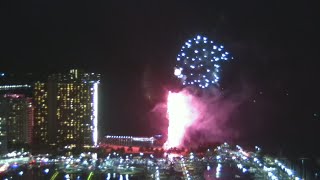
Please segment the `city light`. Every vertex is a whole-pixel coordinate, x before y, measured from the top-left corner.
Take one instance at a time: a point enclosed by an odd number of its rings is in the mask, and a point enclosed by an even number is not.
[[[94,90],[93,105],[94,103],[93,112],[93,117],[94,115],[93,124],[93,138],[94,146],[97,146],[98,140],[98,87],[99,83],[97,82],[95,83],[94,84]]]
[[[31,88],[31,85],[26,85],[28,84],[24,85],[2,85],[0,86],[0,90],[17,89],[18,88]]]
[[[42,169],[43,175],[47,175],[51,174],[51,179],[59,178],[59,173],[66,179],[71,179],[70,173],[89,171],[91,172],[86,175],[86,179],[93,179],[95,172],[104,173],[106,169],[111,169],[116,173],[113,173],[113,179],[131,179],[131,175],[138,174],[147,171],[146,173],[151,175],[153,179],[161,179],[169,174],[165,173],[172,167],[167,165],[169,161],[173,165],[175,170],[182,172],[181,176],[185,179],[201,179],[204,177],[209,178],[224,178],[231,174],[230,168],[239,169],[238,178],[255,177],[258,179],[269,179],[276,180],[285,179],[300,180],[293,170],[289,169],[281,162],[268,156],[257,156],[257,152],[250,152],[239,146],[234,146],[224,143],[212,151],[214,154],[209,153],[205,154],[192,152],[188,153],[164,153],[164,157],[157,157],[154,151],[148,155],[138,151],[135,155],[131,154],[123,154],[116,152],[110,152],[108,156],[100,159],[97,165],[97,153],[88,152],[84,152],[79,155],[57,156],[53,160],[49,154],[44,154],[32,155],[28,153],[19,152],[15,152],[16,155],[20,154],[26,156],[26,159],[22,159],[12,156],[7,160],[8,156],[2,160],[0,159],[0,173],[5,173],[14,170],[18,176],[25,176],[26,172],[19,167],[24,166],[28,164],[34,166],[29,162],[34,159],[36,164],[46,162],[46,165],[52,165],[56,166],[52,168],[48,166]],[[105,173],[106,179],[111,179],[111,173]],[[251,158],[243,159],[244,155],[249,153]],[[209,148],[206,152],[211,152]],[[92,169],[96,169],[93,173]]]

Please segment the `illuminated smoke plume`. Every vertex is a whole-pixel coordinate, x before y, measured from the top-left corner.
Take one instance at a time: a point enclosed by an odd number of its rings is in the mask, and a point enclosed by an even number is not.
[[[180,147],[183,142],[185,134],[188,128],[193,124],[196,119],[198,119],[199,113],[196,108],[195,109],[192,105],[194,100],[193,96],[185,91],[180,92],[178,93],[174,93],[169,91],[167,102],[167,115],[169,120],[168,133],[168,137],[167,141],[164,145],[166,149],[176,147]]]
[[[165,149],[176,147],[195,147],[203,143],[208,143],[228,141],[229,142],[236,138],[237,132],[228,126],[228,122],[235,108],[239,105],[240,99],[237,100],[229,98],[225,98],[219,95],[206,94],[198,95],[187,89],[185,89],[177,93],[169,92],[167,103],[167,118],[169,122],[168,131],[168,139],[164,146]]]

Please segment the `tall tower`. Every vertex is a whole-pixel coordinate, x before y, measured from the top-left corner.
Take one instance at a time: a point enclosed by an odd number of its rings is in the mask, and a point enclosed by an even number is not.
[[[47,83],[37,82],[36,82],[34,86],[34,126],[33,139],[33,143],[38,144],[47,144],[49,143],[48,138],[48,96]]]
[[[97,145],[98,135],[97,127],[98,125],[98,93],[100,78],[100,74],[92,73],[88,73],[75,69],[71,69],[68,73],[62,74],[54,74],[48,77],[48,82],[44,83],[37,82],[35,85],[35,136],[39,139],[35,139],[37,143],[64,146],[79,147]]]

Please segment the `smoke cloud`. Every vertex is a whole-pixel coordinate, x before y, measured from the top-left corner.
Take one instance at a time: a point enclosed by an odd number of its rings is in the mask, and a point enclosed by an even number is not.
[[[231,126],[231,117],[236,109],[241,103],[246,98],[242,95],[232,95],[226,96],[220,92],[216,89],[213,89],[209,92],[205,92],[201,94],[194,94],[193,90],[187,89],[182,90],[193,94],[193,107],[197,110],[199,115],[195,121],[190,126],[187,130],[184,136],[184,142],[183,146],[192,147],[197,146],[201,144],[217,142],[231,142],[239,137],[239,130]]]
[[[190,125],[185,131],[182,144],[179,146],[189,148],[196,147],[202,144],[213,143],[230,142],[232,143],[240,137],[240,130],[233,126],[232,116],[239,106],[248,98],[249,94],[247,93],[242,93],[245,91],[240,91],[237,93],[227,93],[214,88],[204,91],[200,91],[192,87],[188,87],[181,90],[179,93],[190,95],[192,96],[192,100],[191,107],[196,111],[197,115]],[[168,116],[166,103],[160,103],[151,111],[159,117],[161,117],[162,121],[168,122],[172,120]],[[163,123],[161,128],[164,128],[163,133],[167,135],[167,130],[169,123]],[[249,92],[247,89],[245,92]]]

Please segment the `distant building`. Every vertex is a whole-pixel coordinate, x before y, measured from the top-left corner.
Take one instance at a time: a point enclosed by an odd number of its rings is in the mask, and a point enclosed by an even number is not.
[[[34,142],[37,144],[67,146],[77,147],[82,146],[88,146],[97,145],[98,131],[97,133],[98,119],[98,93],[100,78],[100,74],[92,73],[86,73],[76,69],[72,69],[68,73],[60,74],[54,74],[49,77],[47,82],[36,82],[34,86],[34,103],[35,107],[34,126]]]
[[[39,80],[46,76],[44,76],[38,75],[40,74],[26,73],[8,73],[0,72],[0,94],[9,94],[7,93],[16,94],[22,94],[26,96],[27,97],[32,97],[33,93],[33,88],[32,86],[36,80],[36,79]]]
[[[17,147],[22,144],[29,143],[31,142],[32,138],[33,112],[32,101],[32,89],[33,89],[31,85],[34,80],[35,76],[31,73],[14,74],[1,72],[0,75],[0,151],[3,152],[7,151],[7,147],[18,145]]]
[[[107,135],[101,140],[102,144],[114,145],[125,146],[136,146],[155,147],[162,147],[163,143],[161,141],[161,136],[159,139],[159,135],[157,135],[153,137],[144,137],[126,136],[119,136]]]
[[[32,86],[28,84],[3,84],[5,85],[0,85],[0,94],[22,94],[28,97],[31,97],[32,95]]]
[[[2,110],[0,114],[1,120],[0,119],[2,125],[1,129],[5,130],[6,138],[8,143],[7,143],[9,147],[18,147],[25,144],[30,144],[32,139],[33,117],[33,108],[31,98],[27,97],[22,94],[6,94],[0,97],[1,105]]]
[[[0,154],[6,153],[7,151],[7,131],[6,124],[8,116],[8,112],[7,107],[8,109],[7,103],[4,101],[0,100]]]

